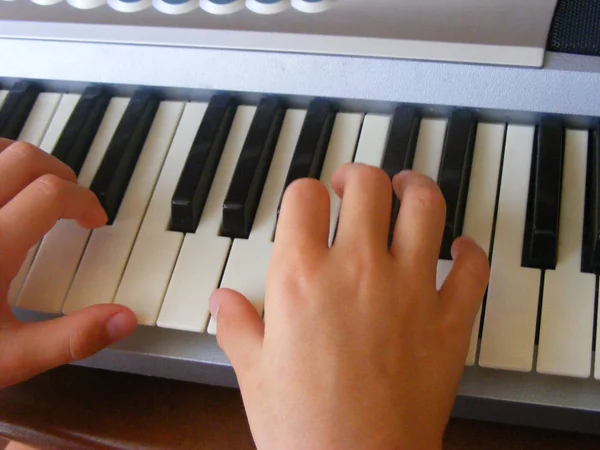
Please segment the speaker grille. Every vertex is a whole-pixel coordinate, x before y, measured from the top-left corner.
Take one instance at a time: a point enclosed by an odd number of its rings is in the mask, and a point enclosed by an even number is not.
[[[600,0],[559,0],[549,35],[547,50],[556,52],[587,55],[600,56]]]

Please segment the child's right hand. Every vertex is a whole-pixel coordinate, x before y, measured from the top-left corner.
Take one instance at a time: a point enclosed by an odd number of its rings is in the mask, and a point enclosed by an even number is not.
[[[337,172],[332,184],[343,202],[335,244],[329,249],[329,194],[322,184],[313,180],[298,181],[287,190],[281,209],[267,287],[264,323],[242,294],[226,290],[217,291],[210,302],[218,322],[218,341],[231,361],[237,374],[253,435],[259,449],[311,450],[362,449],[399,449],[422,450],[441,448],[443,435],[463,370],[473,324],[487,285],[489,270],[486,254],[471,239],[458,239],[453,246],[454,267],[440,291],[436,290],[436,268],[444,226],[446,204],[435,182],[417,173],[402,173],[394,178],[393,189],[402,202],[391,249],[387,247],[393,185],[382,170],[359,165],[347,165]]]

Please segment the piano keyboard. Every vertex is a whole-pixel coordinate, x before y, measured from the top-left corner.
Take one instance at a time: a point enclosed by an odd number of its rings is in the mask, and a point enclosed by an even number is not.
[[[424,108],[400,104],[389,114],[340,110],[334,100],[314,99],[305,108],[289,107],[285,97],[266,95],[256,104],[243,103],[233,93],[216,94],[204,101],[186,101],[163,98],[143,87],[129,97],[113,96],[107,88],[92,86],[79,93],[47,92],[24,80],[0,92],[0,136],[29,141],[73,167],[80,183],[94,191],[108,212],[109,225],[89,232],[72,221],[60,221],[30,253],[10,288],[9,303],[19,310],[59,316],[97,303],[119,303],[134,310],[142,326],[212,336],[217,328],[208,311],[208,297],[218,286],[242,291],[262,315],[266,276],[282,193],[294,179],[310,176],[328,184],[335,170],[349,161],[379,166],[391,176],[404,168],[419,171],[437,180],[447,201],[448,213],[438,268],[438,285],[443,282],[452,265],[449,250],[452,240],[463,234],[471,237],[490,254],[491,279],[487,296],[474,326],[466,365],[515,372],[533,372],[563,377],[600,379],[600,360],[595,352],[597,307],[599,158],[598,129],[564,127],[560,121],[543,119],[531,124],[481,121],[475,111],[458,107],[446,116],[429,116]],[[331,189],[331,242],[334,238],[340,203]]]

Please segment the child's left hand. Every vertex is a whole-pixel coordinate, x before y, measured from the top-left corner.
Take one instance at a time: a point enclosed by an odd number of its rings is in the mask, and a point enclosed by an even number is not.
[[[85,228],[95,228],[105,225],[107,218],[96,196],[89,190],[78,185],[76,177],[72,170],[57,159],[30,144],[0,139],[0,384],[0,388],[15,384],[55,367],[90,356],[103,348],[133,332],[137,324],[135,316],[130,310],[118,305],[99,305],[84,309],[68,316],[44,322],[25,324],[16,320],[7,301],[9,287],[24,261],[28,250],[43,238],[59,219],[73,219]]]

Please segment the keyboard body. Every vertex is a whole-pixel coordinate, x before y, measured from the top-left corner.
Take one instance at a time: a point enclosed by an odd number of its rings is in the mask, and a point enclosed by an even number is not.
[[[596,125],[600,114],[600,57],[550,52],[544,48],[556,2],[546,1],[488,3],[477,10],[472,1],[450,8],[449,2],[429,1],[430,10],[409,7],[410,2],[387,1],[363,11],[365,1],[338,2],[322,15],[305,15],[291,8],[275,15],[258,15],[246,10],[227,16],[209,15],[199,9],[183,15],[166,15],[151,8],[130,15],[115,11],[106,4],[91,10],[76,9],[66,2],[44,7],[19,0],[0,4],[0,52],[3,56],[0,85],[5,90],[18,80],[36,80],[45,92],[80,93],[90,84],[107,85],[116,96],[131,97],[139,87],[151,87],[172,102],[206,102],[219,91],[235,94],[243,104],[256,105],[265,94],[284,97],[290,108],[306,109],[313,98],[330,98],[344,113],[390,117],[398,105],[415,105],[425,118],[448,118],[457,107],[475,112],[478,121],[534,128],[545,117],[558,117],[566,128],[585,131]],[[524,371],[495,369],[475,364],[466,367],[453,415],[504,423],[600,433],[600,383],[594,376],[595,355],[592,351],[590,376],[579,378],[538,373],[534,368]],[[142,324],[133,336],[78,364],[90,367],[232,387],[238,386],[233,370],[212,335]],[[15,307],[16,316],[25,321],[45,320],[60,315]],[[359,21],[363,14],[383,25],[374,27]],[[351,20],[357,20],[350,39],[343,36]]]

